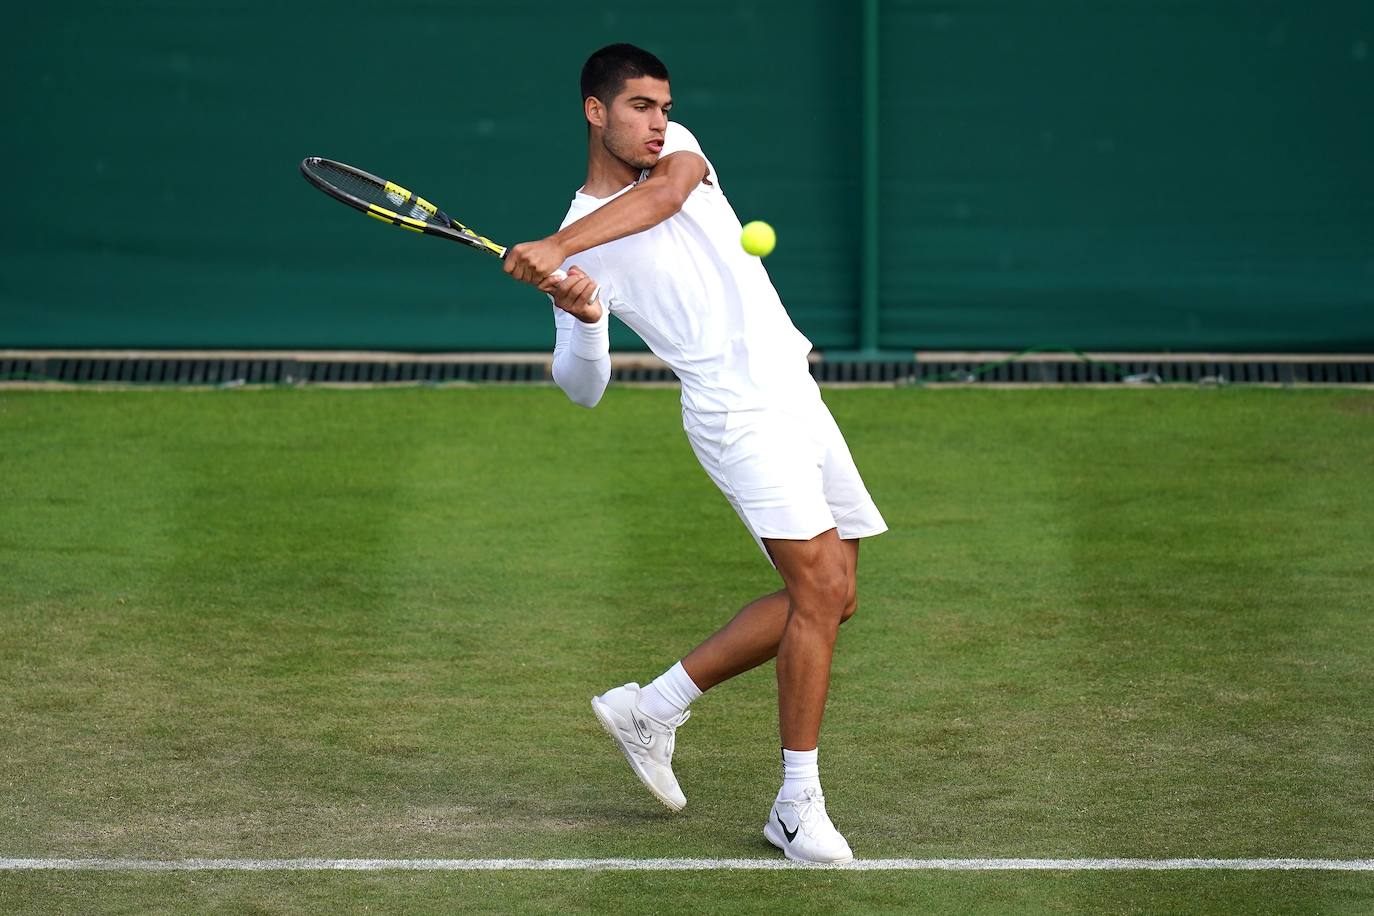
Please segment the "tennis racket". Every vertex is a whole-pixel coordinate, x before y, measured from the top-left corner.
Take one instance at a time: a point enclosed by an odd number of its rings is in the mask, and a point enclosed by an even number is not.
[[[502,259],[509,250],[453,219],[435,205],[397,184],[348,165],[319,157],[308,157],[300,163],[301,173],[310,184],[331,197],[374,218],[412,232],[427,234],[457,242]],[[567,274],[559,268],[550,275],[557,281],[565,279]]]

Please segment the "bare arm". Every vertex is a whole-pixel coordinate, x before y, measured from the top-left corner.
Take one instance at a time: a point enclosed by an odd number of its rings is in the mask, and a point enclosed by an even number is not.
[[[707,173],[706,161],[694,152],[680,151],[661,158],[645,181],[547,238],[514,246],[506,256],[504,270],[521,281],[537,285],[569,258],[583,251],[648,229],[676,214]]]

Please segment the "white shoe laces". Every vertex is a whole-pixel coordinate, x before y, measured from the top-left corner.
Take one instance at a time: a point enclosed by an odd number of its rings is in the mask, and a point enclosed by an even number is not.
[[[636,705],[631,714],[641,716],[649,722],[664,728],[667,732],[666,745],[666,755],[670,760],[675,750],[676,729],[691,717],[691,711],[687,710],[670,722],[665,722],[654,718],[642,712]]]
[[[826,813],[823,792],[814,788],[806,788],[800,800],[796,801],[795,806],[798,816],[800,825],[806,828],[805,832],[810,835],[814,835],[814,827],[824,824],[829,824],[828,814]]]

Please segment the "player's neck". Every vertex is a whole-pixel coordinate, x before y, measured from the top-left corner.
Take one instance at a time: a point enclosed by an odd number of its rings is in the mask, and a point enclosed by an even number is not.
[[[583,193],[596,198],[609,197],[637,180],[641,172],[622,160],[610,154],[597,136],[593,135],[589,138],[587,179],[582,189]]]

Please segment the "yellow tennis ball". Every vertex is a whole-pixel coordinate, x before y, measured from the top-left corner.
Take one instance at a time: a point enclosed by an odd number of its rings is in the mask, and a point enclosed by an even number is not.
[[[767,223],[763,221],[752,221],[743,226],[741,241],[742,246],[747,253],[760,257],[764,257],[771,253],[776,243],[776,235],[774,229]]]

